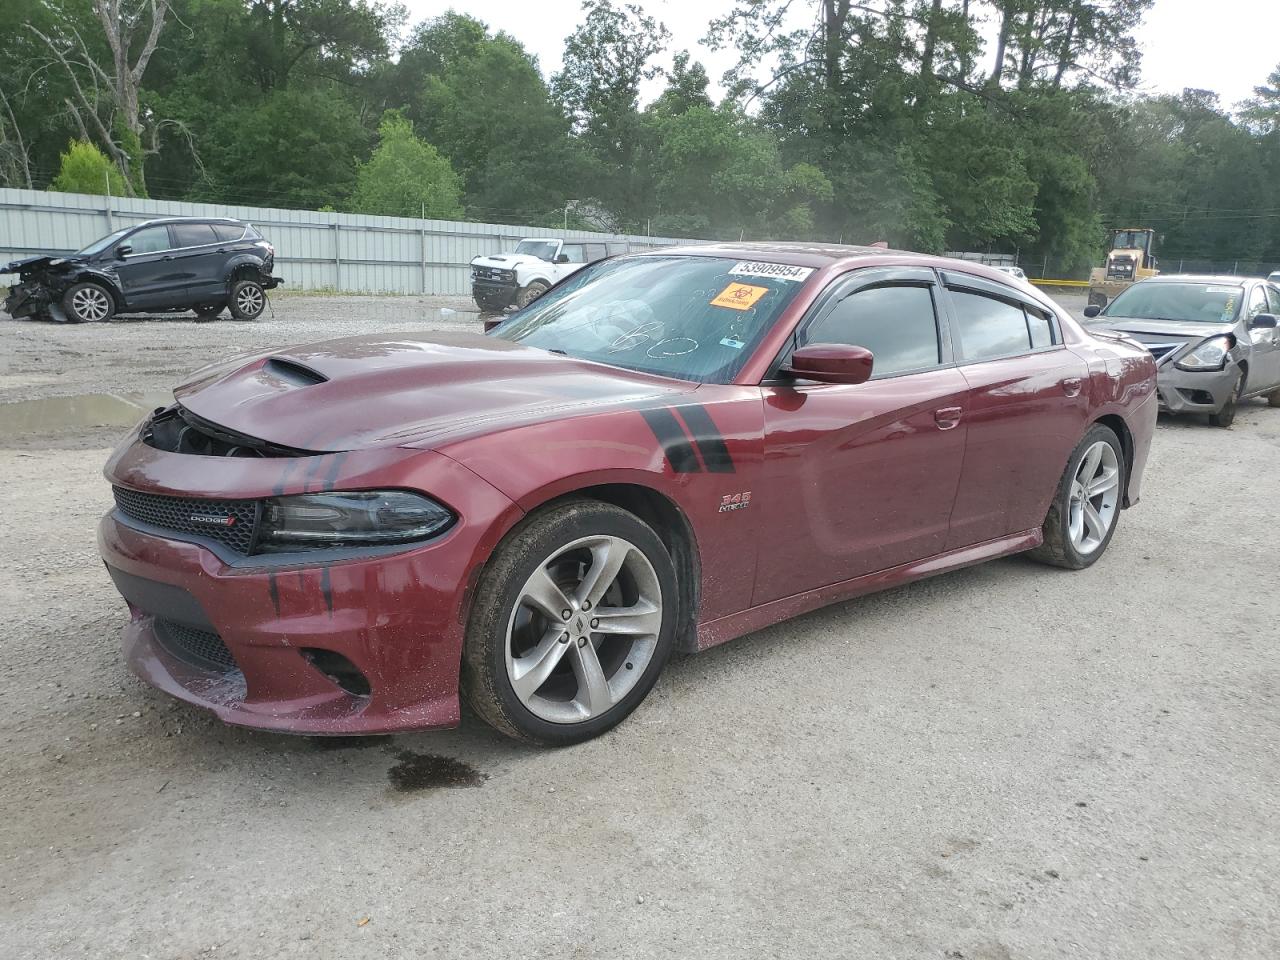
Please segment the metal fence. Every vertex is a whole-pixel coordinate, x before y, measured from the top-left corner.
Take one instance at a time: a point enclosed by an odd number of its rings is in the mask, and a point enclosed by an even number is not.
[[[229,217],[252,222],[276,246],[276,272],[286,280],[285,289],[381,293],[470,294],[468,262],[475,257],[509,250],[519,239],[529,236],[583,240],[625,242],[638,249],[696,241],[545,228],[170,201],[136,199],[0,188],[0,263],[40,253],[68,254],[119,228],[157,217],[180,216]]]

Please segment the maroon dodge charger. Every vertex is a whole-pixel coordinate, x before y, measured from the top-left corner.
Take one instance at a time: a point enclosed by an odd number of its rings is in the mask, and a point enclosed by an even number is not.
[[[485,334],[359,336],[244,356],[201,370],[127,437],[106,466],[116,503],[100,524],[100,552],[133,617],[123,636],[127,662],[148,683],[239,725],[313,735],[344,735],[456,726],[463,693],[479,715],[507,735],[542,744],[576,743],[610,729],[640,704],[675,649],[694,652],[834,601],[1020,551],[1063,568],[1083,569],[1104,554],[1123,508],[1136,502],[1157,412],[1151,354],[1122,335],[1091,335],[1031,286],[979,265],[878,249],[790,244],[733,244],[672,249],[611,259],[584,268]]]

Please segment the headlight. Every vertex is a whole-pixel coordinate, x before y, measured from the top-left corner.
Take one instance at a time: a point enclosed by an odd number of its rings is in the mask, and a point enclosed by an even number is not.
[[[1233,338],[1228,335],[1222,335],[1204,341],[1191,352],[1175,362],[1175,366],[1185,371],[1218,371],[1224,368],[1230,350],[1233,344]]]
[[[443,531],[453,522],[454,516],[449,510],[425,496],[405,491],[379,491],[311,494],[276,498],[263,501],[259,551],[274,552],[309,548],[348,547],[405,543],[425,539]]]

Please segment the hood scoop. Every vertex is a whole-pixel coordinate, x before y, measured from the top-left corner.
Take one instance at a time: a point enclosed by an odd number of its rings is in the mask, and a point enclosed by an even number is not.
[[[271,357],[266,360],[263,365],[264,372],[287,384],[301,387],[314,385],[328,382],[329,378],[313,369],[290,359],[279,357]]]

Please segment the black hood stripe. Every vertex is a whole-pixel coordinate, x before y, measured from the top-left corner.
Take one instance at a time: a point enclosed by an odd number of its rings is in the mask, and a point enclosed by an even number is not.
[[[663,408],[639,411],[662,447],[664,455],[676,474],[701,472],[701,468],[692,444],[686,435],[683,428],[670,409]]]
[[[676,411],[684,420],[708,472],[719,473],[735,473],[735,466],[724,439],[710,415],[703,406],[693,404],[677,407]]]

